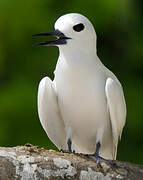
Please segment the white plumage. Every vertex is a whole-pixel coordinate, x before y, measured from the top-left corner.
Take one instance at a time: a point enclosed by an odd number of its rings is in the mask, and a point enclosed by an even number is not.
[[[113,73],[104,66],[99,59],[96,53],[96,34],[92,25],[87,18],[79,14],[72,13],[63,16],[58,19],[55,24],[55,29],[60,31],[67,37],[72,38],[66,40],[66,44],[58,44],[59,50],[59,56],[55,71],[55,77],[52,82],[47,76],[40,81],[38,92],[38,111],[41,123],[48,136],[55,145],[60,149],[68,149],[67,142],[69,138],[72,142],[72,149],[76,152],[90,154],[95,152],[97,143],[100,142],[101,146],[100,151],[99,150],[101,156],[108,159],[116,159],[118,140],[122,133],[122,130],[125,124],[126,114],[126,106],[122,88],[120,83]],[[84,25],[84,29],[80,31],[75,31],[73,27],[79,24]]]

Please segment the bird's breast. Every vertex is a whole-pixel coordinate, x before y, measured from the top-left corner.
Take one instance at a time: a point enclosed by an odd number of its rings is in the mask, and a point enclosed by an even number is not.
[[[102,126],[102,125],[106,118],[107,114],[107,110],[105,93],[104,89],[105,85],[105,78],[103,74],[99,72],[90,72],[82,70],[78,71],[73,70],[75,71],[72,72],[72,70],[67,72],[63,70],[63,71],[56,72],[55,80],[58,94],[58,100],[60,109],[63,119],[68,126],[73,127],[74,130],[80,128],[82,128],[86,130],[90,123],[92,129],[89,129],[90,133],[92,130],[95,134],[95,126]]]

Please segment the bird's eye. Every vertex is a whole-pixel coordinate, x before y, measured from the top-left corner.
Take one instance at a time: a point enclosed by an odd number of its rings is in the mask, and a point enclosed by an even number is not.
[[[84,29],[84,25],[81,23],[79,24],[78,24],[74,26],[73,27],[74,30],[78,32],[82,31]]]

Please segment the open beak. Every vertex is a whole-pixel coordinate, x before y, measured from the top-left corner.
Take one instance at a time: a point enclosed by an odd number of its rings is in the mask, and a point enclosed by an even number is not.
[[[33,37],[42,36],[47,36],[58,37],[56,38],[58,39],[49,41],[41,42],[34,45],[36,46],[53,46],[67,44],[67,40],[70,39],[72,38],[70,38],[65,36],[62,32],[58,30],[53,30],[55,31],[41,33],[35,34],[34,33]]]

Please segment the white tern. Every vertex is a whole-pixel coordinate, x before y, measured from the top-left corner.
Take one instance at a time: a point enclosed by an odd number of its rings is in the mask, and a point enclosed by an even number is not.
[[[104,158],[113,160],[116,159],[118,139],[121,138],[122,130],[125,124],[126,118],[126,105],[121,84],[114,74],[103,65],[97,55],[96,48],[96,34],[93,26],[87,18],[80,14],[75,13],[72,13],[61,16],[55,23],[55,30],[50,32],[36,34],[33,36],[53,36],[58,38],[54,40],[38,43],[37,46],[58,46],[59,50],[59,55],[56,67],[54,73],[55,76],[53,81],[48,77],[44,77],[39,84],[38,95],[38,111],[41,123],[51,141],[60,149],[71,152],[75,151],[76,153],[91,154],[99,155]]]

